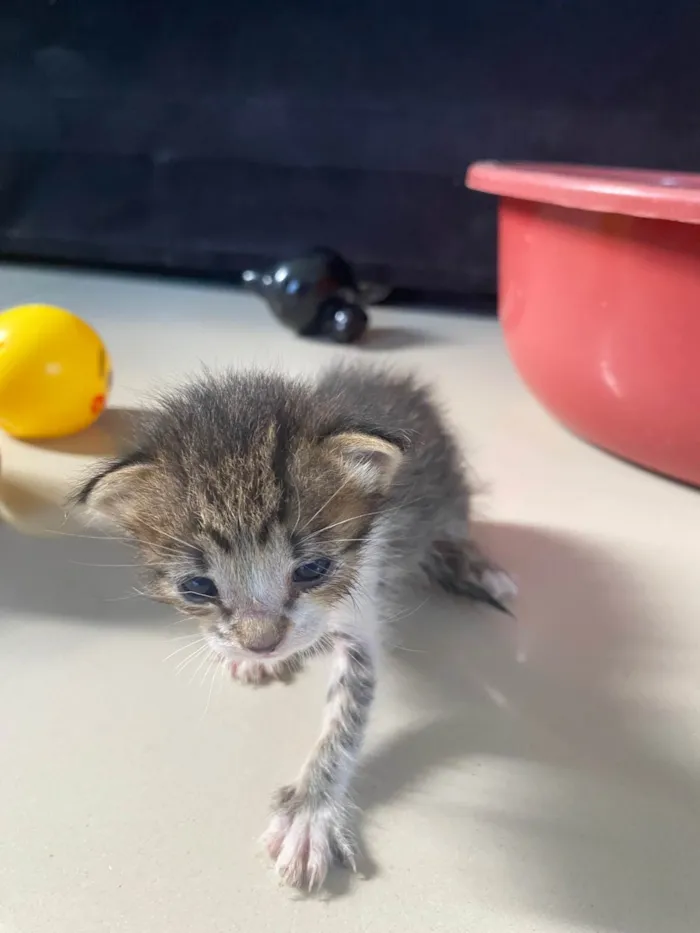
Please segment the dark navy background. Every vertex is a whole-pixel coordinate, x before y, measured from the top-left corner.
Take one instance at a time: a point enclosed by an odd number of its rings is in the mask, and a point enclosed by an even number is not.
[[[337,247],[366,272],[407,287],[478,292],[493,290],[495,278],[495,219],[493,199],[462,189],[467,163],[480,158],[580,161],[700,171],[700,3],[696,0],[587,0],[384,2],[185,0],[4,0],[0,7],[0,254],[229,274],[253,260],[282,256],[315,244]]]

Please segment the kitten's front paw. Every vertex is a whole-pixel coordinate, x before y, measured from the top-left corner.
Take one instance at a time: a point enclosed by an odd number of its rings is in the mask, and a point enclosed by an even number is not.
[[[284,883],[313,891],[322,885],[332,864],[337,861],[355,870],[355,846],[352,834],[348,828],[348,813],[346,807],[333,801],[318,803],[297,792],[293,786],[281,790],[277,796],[272,817],[263,841],[274,863],[277,874]]]
[[[244,662],[231,662],[230,669],[232,677],[239,682],[246,685],[261,686],[277,681],[288,682],[293,679],[294,671],[288,662],[242,661]]]

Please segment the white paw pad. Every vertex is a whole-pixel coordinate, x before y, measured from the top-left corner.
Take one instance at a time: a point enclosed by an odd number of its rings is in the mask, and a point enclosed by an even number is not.
[[[310,890],[318,889],[323,883],[332,864],[336,861],[340,861],[355,869],[355,857],[352,839],[344,824],[342,809],[331,805],[313,805],[303,800],[292,800],[278,806],[273,815],[263,841],[279,877],[285,884]]]

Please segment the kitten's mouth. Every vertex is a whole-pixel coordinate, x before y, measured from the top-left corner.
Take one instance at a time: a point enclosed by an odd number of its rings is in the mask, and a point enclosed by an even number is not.
[[[243,652],[246,656],[246,660],[257,661],[255,660],[263,661],[275,659],[279,658],[278,646],[273,647],[275,648],[256,650],[247,650]]]
[[[239,645],[212,638],[210,644],[212,649],[226,665],[234,668],[244,662],[267,662],[284,660],[289,653],[284,650],[285,645],[284,640],[270,649],[252,650]]]

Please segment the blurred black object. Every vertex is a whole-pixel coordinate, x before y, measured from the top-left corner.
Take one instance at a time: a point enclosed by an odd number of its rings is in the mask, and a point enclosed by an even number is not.
[[[308,244],[330,244],[351,258],[359,279],[386,282],[413,295],[492,293],[496,286],[496,198],[465,190],[462,182],[467,165],[476,159],[562,161],[697,171],[700,164],[700,3],[696,0],[535,0],[436,0],[430,3],[366,0],[332,4],[325,0],[196,0],[2,0],[0,8],[0,255],[206,275],[224,281],[304,251]]]
[[[368,317],[364,308],[363,291],[350,264],[339,254],[329,249],[317,249],[305,255],[282,262],[263,272],[249,270],[243,273],[242,279],[245,285],[266,300],[275,316],[286,326],[303,336],[326,336],[341,344],[355,342],[363,336],[368,324]]]

